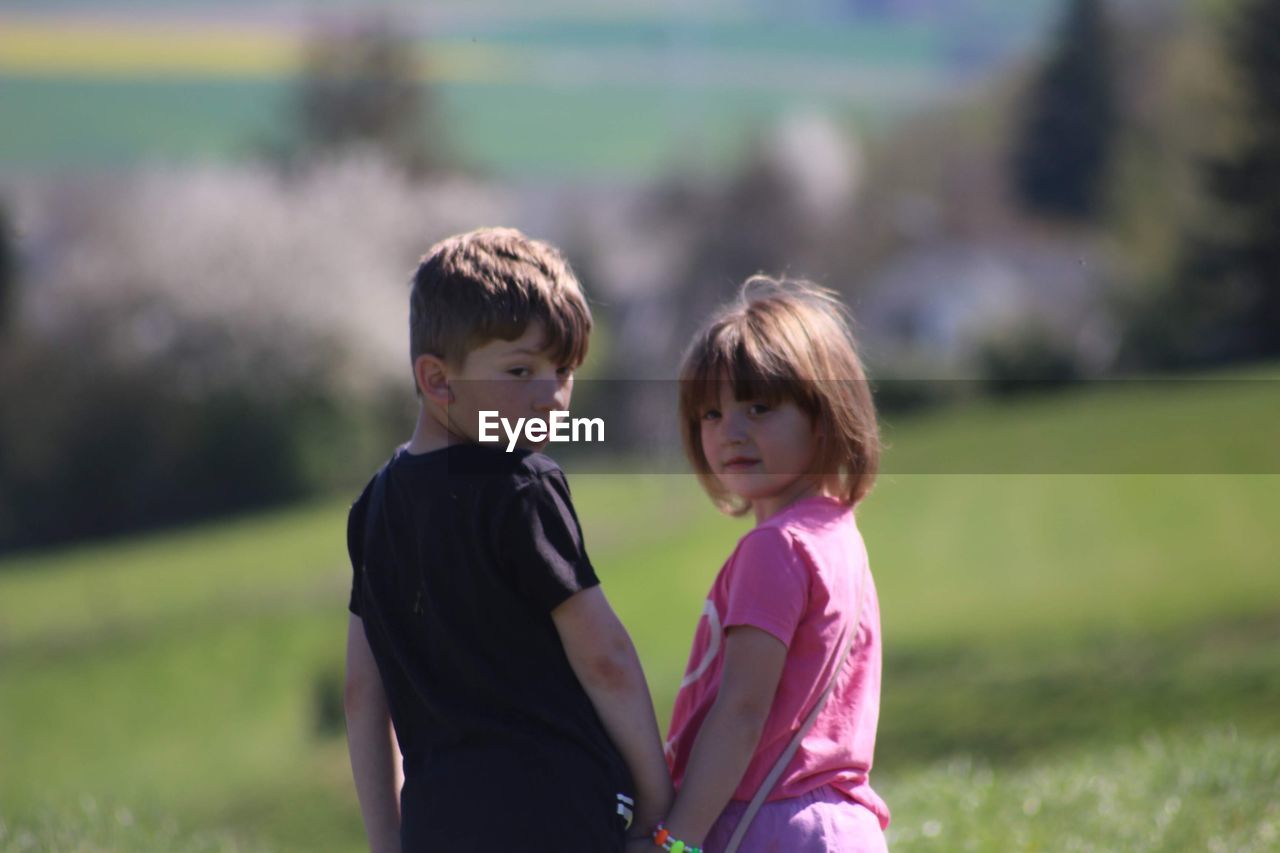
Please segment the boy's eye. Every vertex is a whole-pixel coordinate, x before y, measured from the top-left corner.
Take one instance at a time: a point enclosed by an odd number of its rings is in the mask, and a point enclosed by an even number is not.
[[[567,366],[557,368],[556,373],[558,377],[564,378],[568,378],[572,376],[575,368]]]
[[[510,375],[517,378],[527,378],[531,372],[528,367],[515,367],[509,368],[506,372]]]

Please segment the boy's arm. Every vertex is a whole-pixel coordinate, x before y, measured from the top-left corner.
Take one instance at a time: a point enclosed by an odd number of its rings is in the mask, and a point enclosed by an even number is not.
[[[553,610],[551,614],[572,668],[590,698],[608,733],[622,755],[637,787],[637,801],[631,833],[647,832],[664,817],[672,799],[672,786],[663,751],[653,704],[641,665],[629,636],[598,585],[576,593]]]
[[[739,785],[758,744],[783,672],[788,649],[778,638],[760,629],[743,625],[729,628],[726,633],[724,669],[717,697],[695,739],[680,792],[665,824],[672,837],[699,847]]]
[[[400,853],[399,779],[396,752],[384,688],[365,634],[361,618],[351,613],[349,617],[344,698],[350,759],[358,797],[371,851],[375,853]]]

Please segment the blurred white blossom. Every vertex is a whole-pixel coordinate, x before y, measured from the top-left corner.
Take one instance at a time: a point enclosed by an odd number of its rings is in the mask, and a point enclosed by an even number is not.
[[[509,221],[510,199],[492,187],[459,181],[412,182],[375,156],[355,156],[321,165],[298,177],[284,178],[264,168],[245,167],[151,172],[101,181],[72,192],[47,187],[23,199],[30,207],[25,237],[32,246],[54,243],[45,263],[35,262],[23,309],[28,322],[48,334],[74,334],[92,326],[108,337],[111,353],[122,360],[163,358],[190,344],[190,334],[213,329],[225,346],[202,350],[205,368],[239,379],[254,368],[245,361],[269,353],[284,375],[336,361],[334,378],[347,390],[408,377],[407,283],[418,258],[435,240],[459,230]]]

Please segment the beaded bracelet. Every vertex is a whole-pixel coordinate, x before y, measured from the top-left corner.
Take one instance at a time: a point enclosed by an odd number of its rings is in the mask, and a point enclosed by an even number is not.
[[[653,835],[653,839],[655,846],[659,847],[665,851],[671,851],[671,853],[702,853],[701,848],[691,846],[682,841],[671,838],[669,831],[664,828],[662,824],[658,824]]]

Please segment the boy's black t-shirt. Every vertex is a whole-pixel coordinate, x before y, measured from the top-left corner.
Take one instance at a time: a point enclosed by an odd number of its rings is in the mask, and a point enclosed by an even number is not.
[[[402,838],[405,850],[538,851],[621,849],[624,826],[618,814],[618,795],[634,796],[628,771],[567,659],[549,612],[578,591],[597,585],[562,471],[544,454],[461,444],[419,456],[400,449],[370,482],[350,511],[347,542],[354,574],[349,608],[360,617],[380,673],[404,760],[405,784],[402,793]]]

